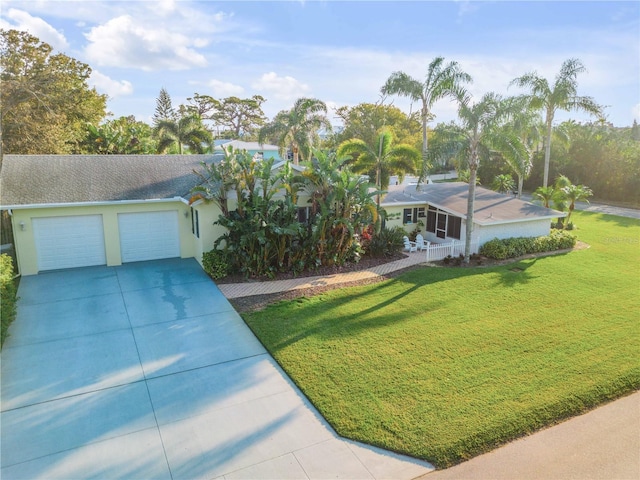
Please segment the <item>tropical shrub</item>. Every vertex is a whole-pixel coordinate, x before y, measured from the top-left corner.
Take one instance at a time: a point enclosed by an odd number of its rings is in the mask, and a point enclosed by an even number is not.
[[[229,256],[227,251],[216,249],[204,253],[202,261],[204,270],[212,279],[218,279],[226,277],[231,271],[231,265]]]
[[[404,245],[403,238],[406,234],[403,228],[399,226],[391,228],[382,228],[379,233],[372,235],[371,238],[365,248],[366,254],[375,258],[391,256],[401,251],[402,251]]]
[[[3,253],[0,257],[0,316],[1,330],[0,347],[3,343],[8,335],[8,328],[15,318],[16,312],[16,296],[17,290],[14,278],[14,269],[11,257]]]
[[[192,190],[192,201],[199,200],[214,202],[220,206],[222,213],[215,223],[225,228],[227,232],[215,241],[214,250],[225,246],[227,269],[243,273],[247,277],[273,277],[280,272],[297,272],[326,265],[339,265],[358,260],[363,252],[359,237],[365,226],[377,222],[377,210],[369,184],[363,177],[353,174],[337,157],[314,150],[315,161],[305,163],[306,168],[300,175],[296,175],[290,164],[285,164],[277,173],[273,169],[273,160],[256,161],[246,151],[228,150],[221,164],[205,165],[201,176],[203,183]],[[298,217],[298,194],[303,188],[310,197],[309,216],[307,223],[300,223]],[[229,211],[229,192],[236,191],[237,201],[235,210]],[[215,274],[221,274],[225,270],[215,262]],[[211,261],[218,262],[217,254],[213,254]]]
[[[480,254],[489,258],[500,260],[516,257],[532,253],[539,253],[572,248],[576,245],[576,237],[563,230],[553,230],[548,236],[532,237],[518,237],[503,239],[494,239],[484,244],[480,249]]]

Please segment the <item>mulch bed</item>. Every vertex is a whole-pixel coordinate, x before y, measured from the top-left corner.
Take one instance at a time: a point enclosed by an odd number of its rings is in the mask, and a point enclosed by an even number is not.
[[[279,272],[272,278],[261,277],[259,278],[247,278],[240,273],[235,274],[216,280],[216,284],[242,283],[259,282],[277,280],[287,280],[297,278],[303,278],[317,276],[327,276],[364,270],[380,265],[405,258],[408,256],[402,253],[398,253],[394,255],[380,258],[362,257],[358,263],[353,262],[340,266],[323,266],[310,270],[306,270],[297,274],[289,272]]]

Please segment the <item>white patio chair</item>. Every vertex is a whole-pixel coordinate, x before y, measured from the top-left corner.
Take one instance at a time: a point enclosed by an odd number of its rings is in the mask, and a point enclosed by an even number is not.
[[[415,242],[411,242],[407,236],[403,236],[404,244],[404,251],[412,252],[416,252],[417,250],[417,246]]]
[[[421,251],[426,250],[428,247],[428,242],[425,241],[424,237],[420,234],[419,233],[416,237],[416,241],[417,249]]]

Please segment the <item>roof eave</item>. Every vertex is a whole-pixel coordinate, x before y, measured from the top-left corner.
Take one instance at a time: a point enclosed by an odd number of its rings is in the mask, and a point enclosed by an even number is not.
[[[493,221],[481,221],[474,219],[474,223],[483,226],[498,225],[502,224],[519,223],[542,220],[552,220],[558,218],[562,218],[568,215],[564,212],[557,212],[557,214],[551,215],[538,216],[531,218],[532,217],[527,218],[509,219]]]
[[[56,203],[30,204],[6,205],[0,205],[0,210],[17,210],[41,208],[61,208],[78,207],[101,206],[115,205],[132,204],[166,203],[169,202],[180,202],[188,205],[188,200],[178,196],[174,197],[159,199],[120,200],[104,201],[82,202]]]

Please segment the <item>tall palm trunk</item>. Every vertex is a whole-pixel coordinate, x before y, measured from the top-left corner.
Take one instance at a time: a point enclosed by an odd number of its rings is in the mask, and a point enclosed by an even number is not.
[[[428,161],[428,154],[427,156],[428,148],[428,142],[427,127],[429,114],[427,104],[423,99],[422,118],[422,150],[421,154],[422,159],[422,163],[420,175],[420,178],[426,180],[427,169]]]
[[[293,161],[294,165],[298,165],[299,163],[299,150],[297,145],[293,145],[292,147],[293,151]]]
[[[428,109],[426,104],[424,102],[422,112],[422,148],[423,158],[426,158],[426,154],[428,149],[428,137],[427,132],[428,116]]]
[[[519,174],[518,175],[518,191],[517,198],[520,199],[522,195],[523,183],[524,179],[523,175]]]
[[[469,164],[470,170],[468,193],[467,217],[465,233],[465,244],[464,263],[469,263],[470,259],[473,228],[475,201],[475,195],[477,175],[477,170],[479,162],[478,156],[477,147],[473,146],[471,150],[471,156]]]
[[[548,110],[546,116],[546,126],[545,151],[545,158],[543,180],[543,187],[548,187],[548,182],[550,161],[551,147],[552,124],[553,118],[553,112],[550,110]]]

